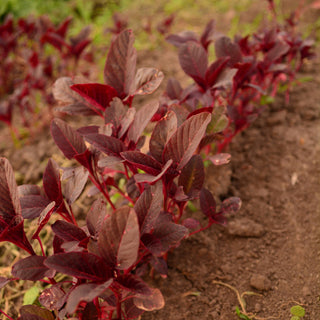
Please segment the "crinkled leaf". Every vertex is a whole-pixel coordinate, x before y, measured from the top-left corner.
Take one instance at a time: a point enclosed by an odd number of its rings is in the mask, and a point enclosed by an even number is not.
[[[122,99],[130,93],[130,89],[133,83],[135,74],[136,66],[136,60],[137,56],[135,48],[133,47],[134,39],[133,34],[131,30],[125,30],[119,34],[113,42],[109,50],[104,70],[104,77],[105,83],[113,87],[117,92],[119,97]]]
[[[46,266],[44,264],[44,260],[47,258],[43,256],[32,255],[19,261],[13,265],[12,270],[12,274],[13,276],[23,280],[29,280],[36,281],[42,279],[46,277],[52,278],[55,274],[54,270],[50,269]]]
[[[149,295],[143,295],[137,296],[133,298],[134,303],[138,308],[143,310],[148,311],[158,310],[164,307],[165,304],[164,299],[159,289],[153,288],[151,288],[153,294]]]
[[[183,168],[179,177],[178,184],[179,186],[183,186],[183,190],[186,195],[193,197],[197,197],[203,185],[205,175],[203,161],[200,155],[194,155],[189,161],[184,168]]]
[[[73,289],[67,298],[66,311],[71,314],[75,312],[77,307],[81,301],[91,302],[92,301],[106,290],[111,284],[113,280],[114,279],[111,279],[101,284],[89,283],[82,284]]]
[[[193,116],[185,121],[170,138],[166,145],[162,155],[164,163],[170,159],[174,160],[173,161],[173,165],[177,170],[181,170],[188,162],[197,148],[202,138],[211,119],[211,113],[204,112]]]
[[[103,281],[108,279],[112,276],[110,267],[106,265],[102,258],[94,254],[86,252],[70,252],[66,253],[59,253],[48,257],[44,262],[46,266],[59,272],[65,274],[81,279],[85,279],[93,281]]]
[[[159,104],[158,102],[150,102],[139,109],[136,113],[133,121],[129,129],[127,134],[129,139],[135,143],[137,143],[137,142],[143,131],[157,110],[158,110]]]
[[[151,174],[156,175],[161,172],[161,163],[160,163],[152,157],[140,152],[141,151],[125,151],[127,152],[122,152],[121,155],[126,161],[138,168],[146,172]]]
[[[35,195],[29,194],[31,195],[26,195],[20,198],[20,200],[22,211],[22,215],[24,219],[33,219],[38,217],[45,208],[51,201],[44,197],[40,195]]]
[[[165,145],[167,142],[177,129],[177,118],[174,112],[173,111],[169,111],[166,116],[159,121],[155,127],[151,136],[151,138],[149,144],[150,152],[152,156],[160,162],[162,162],[162,155]]]
[[[164,77],[164,76],[163,72],[159,71],[158,69],[152,68],[141,68],[136,71],[134,86],[132,95],[143,95],[150,94],[156,90],[160,85]]]
[[[51,227],[54,233],[58,236],[65,241],[81,241],[87,238],[86,234],[82,229],[75,225],[66,221],[62,220],[57,220]]]
[[[220,153],[213,156],[209,156],[208,158],[213,164],[217,166],[222,165],[229,163],[231,159],[231,155],[227,153]]]
[[[81,167],[77,167],[77,168],[72,169],[72,173],[71,177],[69,177],[65,185],[64,194],[65,197],[67,201],[70,205],[79,197],[83,190],[85,186],[88,179],[89,173],[85,168]]]
[[[242,56],[240,48],[238,44],[233,42],[232,41],[231,39],[225,36],[221,36],[223,37],[218,38],[215,43],[215,51],[217,58],[230,57],[230,59],[227,64],[230,67],[232,67],[237,63],[242,61]]]
[[[140,231],[141,235],[145,233],[150,231],[154,226],[154,224],[163,206],[162,182],[159,181],[150,187],[146,187],[146,188],[140,196],[136,202],[134,208],[137,214],[138,219],[140,227]]]
[[[92,205],[87,215],[86,221],[87,225],[89,231],[92,236],[97,237],[100,230],[102,226],[102,224],[107,214],[106,209],[106,204],[103,200],[99,199],[97,199]]]
[[[113,212],[103,223],[98,239],[99,250],[101,255],[110,266],[121,270],[129,268],[136,260],[138,256],[139,242],[140,237],[139,230],[139,225],[136,213],[131,207],[122,207]]]
[[[53,314],[50,311],[43,308],[41,308],[35,305],[25,305],[20,308],[20,313],[21,315],[19,319],[22,320],[54,320],[55,318]]]
[[[51,133],[53,138],[55,142],[59,148],[68,159],[72,159],[76,155],[82,154],[86,151],[86,147],[83,139],[80,134],[65,122],[60,119],[54,119],[51,123]]]
[[[186,74],[193,78],[196,83],[205,88],[205,75],[208,65],[208,58],[207,53],[203,47],[198,43],[190,41],[181,46],[179,49],[179,61],[182,68]]]
[[[75,84],[70,87],[73,90],[83,97],[86,101],[94,106],[99,109],[103,111],[109,106],[113,98],[117,96],[117,91],[112,87],[108,85],[96,83],[88,83],[84,84]]]
[[[39,297],[39,301],[41,305],[48,309],[53,310],[58,310],[64,305],[66,297],[66,293],[60,288],[61,284],[56,284],[58,285],[54,285],[49,288],[43,290]]]
[[[122,151],[125,151],[126,148],[123,142],[119,139],[101,134],[89,134],[85,136],[86,140],[93,145],[99,150],[109,155],[114,156],[119,156]]]
[[[208,189],[204,188],[203,188],[200,193],[200,207],[202,211],[207,217],[212,218],[216,213],[216,202],[212,194]]]

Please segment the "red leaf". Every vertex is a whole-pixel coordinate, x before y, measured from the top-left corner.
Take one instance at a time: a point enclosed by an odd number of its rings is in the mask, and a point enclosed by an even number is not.
[[[54,119],[51,123],[51,133],[54,140],[57,145],[63,153],[68,159],[72,159],[76,155],[84,153],[87,149],[83,140],[80,134],[65,122],[60,119]]]
[[[231,39],[225,36],[223,36],[216,40],[215,45],[215,50],[217,58],[221,58],[230,57],[230,61],[226,64],[230,67],[232,67],[237,63],[242,61],[242,56],[240,48],[238,44],[233,42],[232,41]]]
[[[211,42],[214,41],[215,27],[215,22],[212,18],[207,24],[201,36],[200,41],[203,47],[207,50],[208,50],[208,47]]]
[[[50,158],[47,165],[43,175],[43,186],[46,194],[51,201],[55,201],[58,206],[60,205],[63,200],[61,189],[60,175],[59,168],[58,164],[52,159]]]
[[[121,286],[130,291],[136,294],[149,295],[151,295],[152,291],[150,287],[139,277],[135,275],[131,274],[126,274],[128,275],[120,275],[116,280]]]
[[[159,181],[151,187],[147,187],[140,196],[136,202],[134,208],[137,214],[138,219],[140,227],[140,231],[141,235],[150,231],[154,226],[154,224],[163,206],[162,182]]]
[[[274,62],[280,58],[281,58],[281,56],[287,53],[290,48],[290,47],[287,43],[280,41],[278,41],[274,47],[270,50],[267,53],[265,57],[266,61],[270,62]]]
[[[113,98],[117,96],[117,91],[112,87],[108,85],[96,83],[89,83],[85,84],[73,84],[70,88],[76,92],[81,96],[89,103],[93,105],[97,108],[103,111],[109,106]]]
[[[53,310],[60,310],[62,306],[63,306],[65,302],[66,294],[61,288],[61,284],[56,284],[58,285],[54,285],[49,288],[43,290],[39,297],[39,301],[41,305],[48,309]]]
[[[13,276],[23,280],[29,280],[36,281],[45,278],[45,277],[52,278],[54,277],[55,271],[49,268],[43,264],[43,263],[46,258],[47,257],[41,256],[33,255],[18,261],[18,262],[13,265],[12,270],[12,274]]]
[[[236,197],[232,197],[225,199],[222,203],[220,209],[220,213],[225,214],[233,214],[240,210],[241,206],[242,203],[240,198]]]
[[[103,223],[98,239],[99,250],[101,255],[107,262],[109,266],[122,270],[127,269],[135,263],[138,256],[139,242],[140,244],[139,226],[137,216],[134,210],[129,207],[122,207],[111,214]]]
[[[22,209],[22,215],[24,219],[33,219],[39,217],[39,216],[44,209],[51,201],[44,197],[40,195],[34,195],[30,194],[32,195],[26,195],[21,198],[20,197],[20,201]]]
[[[122,152],[121,155],[126,161],[138,168],[148,173],[155,175],[159,174],[161,171],[161,164],[156,160],[152,157],[140,152],[141,151],[125,151],[127,152]]]
[[[214,198],[211,192],[208,190],[204,188],[203,188],[200,193],[200,206],[202,211],[207,217],[212,218],[216,213],[216,203]]]
[[[153,68],[142,68],[138,69],[135,77],[135,81],[133,90],[132,95],[143,95],[150,94],[156,90],[160,85],[164,77],[163,73],[157,69]]]
[[[41,308],[35,305],[25,305],[20,308],[20,312],[21,316],[19,319],[20,320],[55,320],[55,318],[51,311]]]
[[[231,159],[231,155],[227,153],[220,153],[213,156],[209,156],[208,158],[213,164],[217,166],[222,165],[229,163]]]
[[[129,93],[134,80],[136,65],[136,60],[137,56],[135,48],[133,46],[134,41],[134,37],[131,30],[125,30],[119,34],[111,45],[107,58],[104,70],[104,77],[105,83],[113,87],[117,91],[118,95],[121,99],[125,98]]]
[[[163,161],[165,162],[172,158],[173,161],[173,165],[177,170],[181,170],[188,162],[197,148],[202,138],[211,119],[211,114],[206,112],[196,115],[186,120],[175,132],[167,143],[163,152]]]
[[[133,121],[129,129],[127,134],[129,139],[135,143],[137,143],[138,140],[143,131],[151,119],[158,109],[160,103],[156,102],[152,102],[145,105],[139,109],[136,113]]]
[[[67,242],[72,241],[79,241],[79,242],[87,238],[86,234],[82,229],[71,223],[67,222],[63,220],[57,220],[51,227],[54,233],[62,239]]]
[[[184,31],[177,34],[173,34],[166,37],[166,41],[172,44],[177,47],[179,47],[187,42],[191,41],[198,42],[198,38],[197,34],[191,31]]]
[[[183,186],[183,190],[185,194],[191,197],[197,198],[201,189],[203,185],[205,176],[204,167],[202,159],[200,155],[194,155],[189,161],[184,168],[183,168],[179,177],[178,184],[179,186]]]
[[[222,57],[220,58],[210,65],[210,66],[207,70],[205,76],[206,81],[209,87],[212,87],[215,83],[218,77],[224,69],[229,61],[230,61],[230,57],[229,56],[227,57]]]
[[[165,145],[167,142],[177,129],[177,117],[173,111],[169,111],[166,116],[159,121],[156,125],[154,129],[149,143],[149,147],[151,155],[160,162],[162,163],[162,155]]]
[[[17,185],[15,179],[13,170],[11,165],[6,158],[0,158],[0,218],[4,220],[8,225],[15,216],[21,216],[21,208],[18,191]]]
[[[178,80],[177,80],[173,78],[169,78],[167,83],[166,92],[170,99],[173,100],[180,100],[181,94],[183,90]]]
[[[94,254],[86,252],[69,252],[65,253],[61,253],[55,254],[47,258],[44,262],[45,266],[46,266],[59,272],[68,275],[81,279],[85,279],[93,281],[104,281],[110,278],[112,275],[111,269],[106,265],[102,258]]]
[[[138,308],[143,310],[148,311],[158,310],[164,307],[165,304],[164,299],[159,289],[153,288],[149,288],[153,291],[151,295],[141,295],[133,298],[134,303]]]
[[[77,307],[81,301],[91,302],[92,301],[101,294],[110,286],[113,281],[113,279],[111,279],[101,284],[89,283],[82,284],[73,289],[69,295],[67,300],[66,311],[70,314],[74,313],[76,311]]]
[[[185,73],[194,79],[194,81],[202,87],[206,87],[205,79],[205,75],[208,65],[208,58],[207,53],[203,47],[199,44],[195,42],[191,41],[182,45],[179,49],[179,61],[181,66]]]
[[[101,134],[89,134],[85,136],[85,138],[88,142],[92,144],[99,150],[109,155],[114,156],[120,157],[120,153],[124,151],[126,148],[123,142],[119,139]]]
[[[92,236],[97,237],[99,232],[100,232],[102,225],[103,222],[107,214],[106,209],[106,203],[100,199],[97,199],[93,204],[89,211],[87,215],[86,221],[87,225],[89,231]]]

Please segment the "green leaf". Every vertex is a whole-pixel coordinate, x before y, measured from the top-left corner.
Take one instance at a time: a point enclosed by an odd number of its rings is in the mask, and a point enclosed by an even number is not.
[[[294,316],[289,319],[291,320],[301,320],[301,318],[297,316]]]
[[[23,299],[23,305],[32,305],[37,299],[39,295],[40,291],[40,290],[37,286],[33,286],[25,292]]]
[[[298,305],[294,305],[296,306],[291,307],[290,312],[293,316],[302,317],[305,315],[305,309],[302,307]]]

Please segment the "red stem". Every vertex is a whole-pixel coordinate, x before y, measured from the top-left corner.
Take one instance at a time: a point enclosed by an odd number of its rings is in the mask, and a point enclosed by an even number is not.
[[[11,320],[15,320],[12,318],[8,315],[1,309],[0,308],[0,313],[1,313],[6,317]]]

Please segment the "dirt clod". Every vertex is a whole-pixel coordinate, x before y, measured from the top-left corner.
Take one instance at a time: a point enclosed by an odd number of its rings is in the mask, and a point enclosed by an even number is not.
[[[253,274],[251,278],[250,279],[250,286],[260,291],[267,291],[271,289],[271,282],[265,275],[257,274]]]
[[[263,226],[247,218],[240,218],[229,223],[227,229],[229,233],[230,234],[235,236],[244,237],[262,237],[265,232],[265,230]]]

